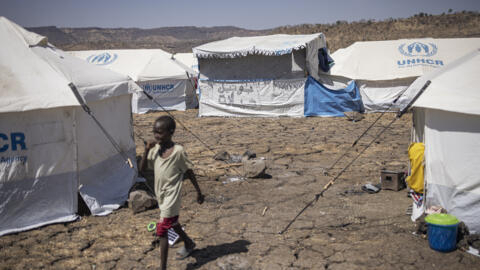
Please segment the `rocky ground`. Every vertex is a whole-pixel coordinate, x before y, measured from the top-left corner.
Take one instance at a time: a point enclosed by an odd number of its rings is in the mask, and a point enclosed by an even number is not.
[[[224,175],[236,175],[242,168],[211,159],[214,154],[179,125],[174,139],[185,146],[196,168],[200,185],[207,197],[203,205],[195,204],[195,191],[189,182],[184,185],[184,197],[180,220],[188,234],[196,241],[197,249],[192,256],[182,261],[175,261],[174,254],[179,245],[170,250],[169,269],[480,269],[480,259],[460,251],[441,253],[430,249],[426,240],[414,234],[415,228],[406,211],[411,202],[405,190],[397,192],[386,190],[373,194],[362,192],[361,186],[369,182],[378,184],[381,169],[406,170],[408,162],[407,151],[410,135],[411,116],[407,115],[394,123],[336,182],[312,207],[308,208],[283,235],[278,234],[299,211],[346,165],[353,159],[394,116],[386,114],[368,134],[326,177],[323,173],[379,115],[369,113],[363,121],[353,122],[340,118],[196,118],[197,111],[173,112],[176,118],[202,139],[214,152],[227,151],[232,154],[241,154],[249,149],[267,160],[269,177],[231,182]],[[125,207],[106,217],[83,216],[78,222],[52,225],[21,233],[0,237],[0,269],[157,269],[159,265],[159,249],[150,245],[153,238],[146,228],[148,223],[157,219],[159,211],[155,209],[133,215],[130,208]],[[162,113],[134,115],[137,149],[139,155],[143,150],[142,137],[148,138],[153,120]]]

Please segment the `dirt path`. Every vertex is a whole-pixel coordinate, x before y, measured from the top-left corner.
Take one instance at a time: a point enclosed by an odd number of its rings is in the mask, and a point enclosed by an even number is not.
[[[221,175],[234,172],[217,168],[225,164],[212,160],[212,154],[182,128],[178,126],[174,139],[185,146],[195,165],[201,187],[207,196],[204,205],[195,204],[194,188],[189,184],[184,185],[184,196],[180,219],[186,230],[196,242],[198,250],[184,261],[174,261],[174,253],[178,246],[170,250],[169,269],[480,269],[480,259],[459,251],[444,254],[429,249],[427,241],[413,234],[414,225],[405,213],[411,202],[405,190],[398,192],[383,190],[376,194],[361,193],[361,186],[368,182],[378,183],[381,169],[407,170],[407,151],[410,134],[410,115],[405,116],[394,124],[325,194],[314,206],[305,211],[284,235],[277,234],[289,221],[331,178],[323,175],[323,168],[328,167],[378,115],[370,114],[360,122],[350,122],[343,118],[196,118],[196,109],[185,112],[174,112],[175,116],[197,134],[216,151],[225,150],[233,154],[243,154],[247,149],[268,160],[270,178],[224,183]],[[80,221],[66,224],[58,224],[0,238],[0,269],[157,269],[159,264],[159,250],[151,246],[152,235],[146,229],[146,224],[158,218],[158,210],[152,210],[135,215],[126,207],[106,217],[83,217]],[[134,116],[136,134],[148,134],[155,118],[164,113],[154,113]],[[375,134],[392,119],[394,115],[387,115],[369,134]],[[354,151],[330,173],[334,175],[358,152]],[[357,151],[361,150],[373,137],[368,135],[357,145]],[[137,138],[137,154],[143,152],[141,140]]]

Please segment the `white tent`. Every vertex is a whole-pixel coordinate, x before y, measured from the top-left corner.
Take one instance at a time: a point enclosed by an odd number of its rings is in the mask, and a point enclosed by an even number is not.
[[[430,79],[431,83],[413,104],[414,114],[414,141],[425,142],[425,172],[426,194],[426,206],[438,205],[444,207],[447,211],[466,223],[472,233],[480,233],[480,175],[478,171],[480,163],[480,45],[478,49],[443,68],[421,77],[415,81],[407,91],[407,95],[410,99],[415,96],[426,82]]]
[[[136,85],[128,77],[94,66],[63,52],[50,45],[45,37],[29,32],[5,18],[0,16],[0,37],[2,41],[0,58],[0,235],[29,229],[52,223],[76,220],[78,193],[80,193],[93,215],[105,215],[122,205],[127,200],[128,192],[136,177],[135,170],[126,165],[124,159],[109,142],[102,131],[82,108],[70,85],[75,87],[96,118],[116,142],[124,154],[134,160],[135,154],[135,146],[133,136],[130,89]]]
[[[199,116],[304,116],[304,88],[308,73],[312,77],[317,78],[319,65],[318,50],[325,47],[326,43],[324,35],[320,33],[308,35],[278,35],[247,37],[234,37],[224,40],[209,43],[193,48],[193,53],[198,59],[200,73],[199,84],[200,95]]]
[[[197,101],[193,82],[190,78],[196,74],[193,70],[172,58],[172,55],[160,49],[133,49],[131,50],[104,50],[74,51],[68,52],[73,55],[96,65],[110,69],[116,72],[130,76],[143,90],[155,98],[158,103],[167,110],[184,110],[197,107]],[[134,113],[144,113],[150,110],[159,110],[163,109],[151,101],[143,93],[139,92],[133,96],[132,107]]]
[[[177,53],[175,54],[174,55],[174,59],[191,69],[198,75],[199,71],[198,60],[193,54],[194,53]]]
[[[357,42],[347,48],[337,50],[332,54],[335,64],[330,71],[331,75],[355,79],[360,88],[363,101],[366,111],[382,111],[388,108],[395,98],[403,91],[418,77],[438,68],[443,67],[467,53],[472,51],[480,46],[480,38],[463,38],[441,39],[423,38],[421,39],[408,39],[380,41]],[[398,106],[391,107],[395,110],[409,99],[402,98],[397,102]]]

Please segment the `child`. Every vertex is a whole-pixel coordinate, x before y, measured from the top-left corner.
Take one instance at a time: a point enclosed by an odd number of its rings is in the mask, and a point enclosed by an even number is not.
[[[156,119],[153,129],[154,136],[156,141],[147,143],[145,147],[145,151],[140,166],[140,171],[143,172],[148,168],[154,170],[154,175],[155,191],[160,210],[160,221],[157,225],[156,234],[159,238],[161,253],[161,269],[166,269],[168,252],[168,243],[167,232],[171,227],[179,236],[180,240],[184,242],[184,246],[178,252],[177,259],[183,259],[189,256],[195,248],[195,244],[191,238],[184,232],[178,221],[180,206],[181,191],[183,180],[187,178],[191,181],[197,192],[197,202],[202,205],[204,198],[192,169],[193,165],[187,156],[182,146],[174,143],[172,139],[176,126],[174,119],[169,116],[162,116]]]

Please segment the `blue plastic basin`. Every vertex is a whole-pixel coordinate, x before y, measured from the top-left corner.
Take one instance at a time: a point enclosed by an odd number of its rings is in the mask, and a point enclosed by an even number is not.
[[[458,224],[450,225],[443,225],[427,223],[428,225],[428,239],[430,247],[435,250],[442,252],[447,252],[455,250],[456,248]]]

